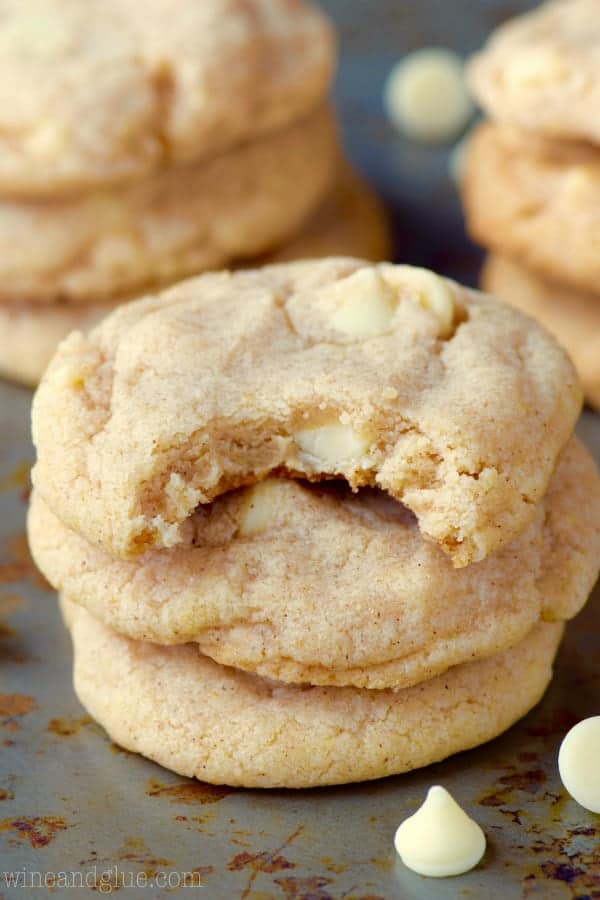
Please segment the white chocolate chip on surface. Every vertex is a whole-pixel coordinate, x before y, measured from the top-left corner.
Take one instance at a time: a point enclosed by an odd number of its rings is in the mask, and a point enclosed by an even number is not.
[[[395,847],[404,864],[418,874],[431,877],[446,877],[464,873],[475,867],[484,855],[486,844],[485,836],[479,825],[465,813],[446,789],[440,786],[433,786],[429,789],[425,802],[414,814],[401,823],[396,832],[394,840]]]
[[[390,329],[396,303],[394,293],[375,268],[363,268],[339,283],[340,303],[332,318],[332,324],[338,330],[353,338],[365,339],[383,334]]]
[[[384,89],[384,106],[387,114],[394,126],[411,138],[432,142],[442,142],[454,138],[465,126],[474,112],[474,106],[466,85],[463,62],[457,54],[444,48],[425,48],[407,55],[395,65],[388,76]]]
[[[370,440],[367,435],[357,433],[350,425],[338,422],[302,430],[296,433],[295,440],[306,462],[326,466],[328,470],[338,471],[342,466],[358,462],[367,452],[370,444]]]
[[[455,316],[455,304],[453,295],[446,281],[428,270],[411,266],[397,265],[395,269],[395,279],[402,288],[416,295],[417,303],[435,314],[439,324],[439,338],[447,338],[452,334]]]
[[[263,533],[275,523],[277,515],[277,484],[272,480],[268,479],[257,484],[248,490],[243,507],[238,529],[238,535],[242,537],[249,537]]]
[[[570,795],[584,808],[595,813],[600,813],[600,715],[582,720],[569,731],[561,743],[558,758],[559,773],[563,784]]]

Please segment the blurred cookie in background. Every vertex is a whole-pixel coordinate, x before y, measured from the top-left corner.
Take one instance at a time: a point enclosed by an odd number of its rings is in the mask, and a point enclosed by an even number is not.
[[[392,242],[387,215],[378,197],[346,160],[338,160],[338,175],[332,189],[319,208],[297,234],[280,248],[256,261],[261,263],[290,261],[304,258],[334,256],[354,256],[377,262],[385,259],[391,254]],[[132,296],[124,296],[93,303],[54,303],[0,302],[0,375],[31,386],[36,385],[58,345],[72,330],[88,330],[122,302],[126,302]]]
[[[335,32],[328,18],[309,0],[179,0],[176,12],[161,0],[139,3],[129,0],[34,0],[27,4],[9,0],[3,5],[0,35],[0,323],[0,374],[32,384],[38,380],[58,340],[73,327],[87,326],[113,305],[192,274],[251,261],[280,248],[310,222],[333,189],[339,152],[337,128],[327,100],[336,62]],[[355,252],[363,254],[361,237]]]
[[[339,161],[339,173],[333,189],[321,206],[299,234],[278,250],[268,255],[264,262],[279,262],[331,256],[353,256],[376,262],[389,258],[392,252],[392,239],[388,219],[383,204],[377,195],[346,160]]]
[[[587,401],[600,412],[600,297],[594,294],[581,292],[545,280],[522,265],[506,257],[494,254],[487,258],[481,278],[483,288],[535,318],[548,328],[569,353],[575,364],[583,385]]]
[[[600,143],[600,53],[600,5],[597,0],[554,0],[542,4],[530,13],[511,19],[494,31],[483,48],[471,61],[467,69],[470,86],[477,100],[488,115],[497,122],[517,127],[549,139],[580,140]]]
[[[467,66],[471,89],[491,120],[479,125],[469,138],[459,179],[468,234],[490,252],[482,273],[482,287],[538,320],[550,330],[574,360],[589,403],[600,410],[600,118],[600,3],[596,0],[554,0],[499,27]]]
[[[590,145],[546,141],[524,132],[488,123],[476,127],[468,142],[461,179],[461,183],[467,228],[473,239],[489,249],[513,257],[545,277],[555,279],[576,289],[600,293],[600,148]]]

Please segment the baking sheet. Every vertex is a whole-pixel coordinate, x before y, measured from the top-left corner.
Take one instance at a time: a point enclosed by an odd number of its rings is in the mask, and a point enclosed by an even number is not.
[[[203,884],[204,896],[212,898],[302,898],[306,900],[449,897],[600,897],[600,820],[567,798],[558,781],[556,755],[562,733],[580,717],[600,713],[600,595],[597,591],[584,612],[568,627],[552,686],[538,708],[505,735],[487,745],[415,773],[357,786],[300,792],[228,790],[185,780],[115,746],[83,712],[71,691],[71,645],[58,617],[55,596],[31,564],[24,535],[29,466],[34,456],[28,437],[29,392],[0,382],[0,897],[30,897],[22,888],[9,888],[2,873],[55,878],[58,892],[62,873],[80,873],[98,892],[117,888],[123,897],[147,888],[153,897],[171,896],[160,880],[171,874],[171,888],[185,890],[183,878]],[[411,874],[396,861],[391,838],[400,820],[415,809],[432,783],[443,783],[484,827],[490,844],[483,866],[461,878],[432,882]],[[600,462],[600,417],[585,413],[578,429]],[[31,896],[56,896],[49,887]]]
[[[64,887],[85,898],[89,891],[126,897],[168,897],[196,887],[206,898],[374,900],[378,898],[541,898],[600,897],[600,820],[567,798],[558,781],[556,754],[563,733],[580,717],[600,713],[600,595],[597,590],[585,611],[568,627],[552,686],[538,708],[505,735],[487,745],[415,773],[368,784],[314,791],[245,791],[216,788],[185,780],[115,746],[83,712],[70,689],[71,650],[57,613],[55,596],[36,572],[28,555],[24,532],[29,467],[34,457],[28,434],[30,392],[0,382],[0,898],[55,897]],[[458,200],[446,172],[448,148],[424,148],[404,143],[387,127],[380,110],[380,86],[385,72],[402,51],[428,43],[473,50],[496,20],[528,4],[489,2],[387,2],[383,0],[331,0],[325,4],[342,25],[343,59],[337,94],[351,154],[382,191],[393,210],[399,255],[475,283],[479,254],[463,237]],[[398,823],[418,806],[431,783],[443,783],[485,828],[489,846],[482,866],[459,878],[436,881],[413,876],[397,861],[391,840]],[[600,417],[585,412],[578,430],[600,463]]]

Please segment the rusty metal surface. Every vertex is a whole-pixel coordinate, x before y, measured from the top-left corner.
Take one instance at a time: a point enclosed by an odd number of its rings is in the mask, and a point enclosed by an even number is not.
[[[187,781],[116,747],[84,713],[71,692],[71,646],[58,618],[55,597],[31,565],[24,536],[28,473],[33,454],[28,435],[30,392],[0,382],[0,898],[55,897],[67,883],[77,896],[116,891],[120,897],[166,897],[184,892],[191,881],[205,898],[374,900],[378,898],[582,898],[600,897],[600,817],[587,813],[565,796],[558,779],[556,756],[561,736],[579,717],[600,713],[600,592],[568,628],[552,685],[541,704],[528,717],[496,741],[416,773],[369,784],[316,791],[230,791]],[[379,183],[401,219],[406,210],[419,207],[419,249],[411,257],[475,279],[476,256],[461,234],[456,202],[445,176],[445,152],[404,147],[388,130],[377,107],[380,75],[403,49],[423,43],[445,43],[465,50],[478,45],[493,20],[516,5],[487,2],[405,4],[411,15],[399,16],[402,4],[372,0],[332,0],[326,5],[343,18],[344,61],[338,95],[354,155]],[[420,803],[429,784],[443,783],[484,827],[490,844],[483,865],[463,877],[438,881],[422,879],[405,870],[395,857],[391,838],[398,823]],[[600,418],[586,412],[578,428],[600,463]],[[425,241],[424,225],[440,220],[439,224]],[[11,873],[21,886],[10,886],[3,873]],[[425,182],[434,186],[420,197]]]

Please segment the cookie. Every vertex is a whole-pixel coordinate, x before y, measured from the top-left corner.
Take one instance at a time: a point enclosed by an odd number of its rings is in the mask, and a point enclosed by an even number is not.
[[[519,133],[490,124],[484,124],[477,129],[469,142],[462,182],[462,191],[468,230],[475,240],[498,253],[511,256],[547,277],[583,290],[600,291],[600,150],[587,146],[540,142]]]
[[[482,273],[482,284],[485,289],[517,307],[543,324],[568,351],[575,364],[584,388],[586,398],[591,405],[600,411],[600,295],[575,291],[544,280],[520,264],[504,256],[490,255],[487,260]]]
[[[468,69],[471,88],[479,102],[493,119],[553,138],[586,140],[600,144],[600,121],[597,114],[600,104],[600,6],[597,0],[556,0],[541,5],[533,11],[508,22],[495,31],[482,51],[473,58]]]
[[[174,549],[151,552],[133,561],[115,560],[65,527],[33,492],[28,521],[29,543],[37,565],[65,599],[82,605],[111,628],[134,639],[162,644],[198,643],[200,652],[221,663],[287,682],[376,688],[405,688],[438,675],[454,665],[492,655],[518,644],[540,619],[558,621],[574,616],[585,602],[600,568],[600,480],[588,452],[574,439],[565,450],[533,523],[518,539],[478,565],[456,570],[437,546],[422,539],[413,517],[398,502],[370,489],[353,496],[347,489],[274,478],[225,496],[190,519],[186,543]]]
[[[300,0],[177,0],[174,5],[160,0],[28,0],[4,0],[0,9],[0,194],[18,196],[46,194],[144,177],[168,165],[205,159],[292,123],[319,105],[326,94],[334,66],[334,41],[331,26],[314,5]]]
[[[378,198],[347,163],[342,163],[340,173],[329,195],[299,233],[293,237],[278,250],[258,262],[263,263],[333,255],[357,255],[375,261],[384,259],[390,255],[391,238],[385,213]],[[73,330],[88,330],[127,298],[121,298],[91,305],[76,304],[0,303],[0,375],[33,386],[38,383],[58,344]]]
[[[316,213],[306,224],[300,232],[280,248],[269,254],[263,263],[273,263],[340,255],[360,257],[374,262],[392,258],[393,248],[389,222],[382,203],[370,187],[345,161],[341,159],[335,185]]]
[[[86,330],[96,324],[115,307],[111,304],[83,306],[34,306],[6,304],[0,303],[0,376],[31,386],[36,385],[61,340],[74,329]]]
[[[26,202],[0,201],[0,298],[34,302],[101,302],[116,295],[143,291],[148,285],[171,283],[189,274],[226,267],[233,261],[264,254],[295,234],[318,207],[330,189],[340,154],[332,111],[324,107],[291,126],[212,159],[187,166],[167,169],[152,177],[114,190],[100,189],[79,195]]]
[[[301,685],[291,686],[218,665],[188,645],[167,648],[130,640],[107,628],[81,608],[63,601],[63,609],[74,641],[74,687],[81,702],[117,744],[141,754],[182,775],[235,786],[300,788],[374,779],[419,768],[485,742],[504,731],[539,701],[552,675],[552,664],[564,627],[558,624],[539,624],[515,648],[487,659],[455,667],[444,675],[399,692]]]
[[[198,505],[277,470],[313,480],[343,478],[354,488],[369,485],[381,487],[416,513],[422,533],[440,545],[458,567],[482,559],[514,538],[533,519],[560,453],[571,433],[581,405],[581,390],[568,358],[543,329],[508,306],[423,270],[388,264],[375,266],[351,259],[327,259],[228,273],[210,273],[118,309],[86,337],[76,332],[60,345],[35,396],[32,427],[39,457],[33,472],[35,486],[52,511],[70,527],[114,555],[125,557],[181,543],[185,522]]]

